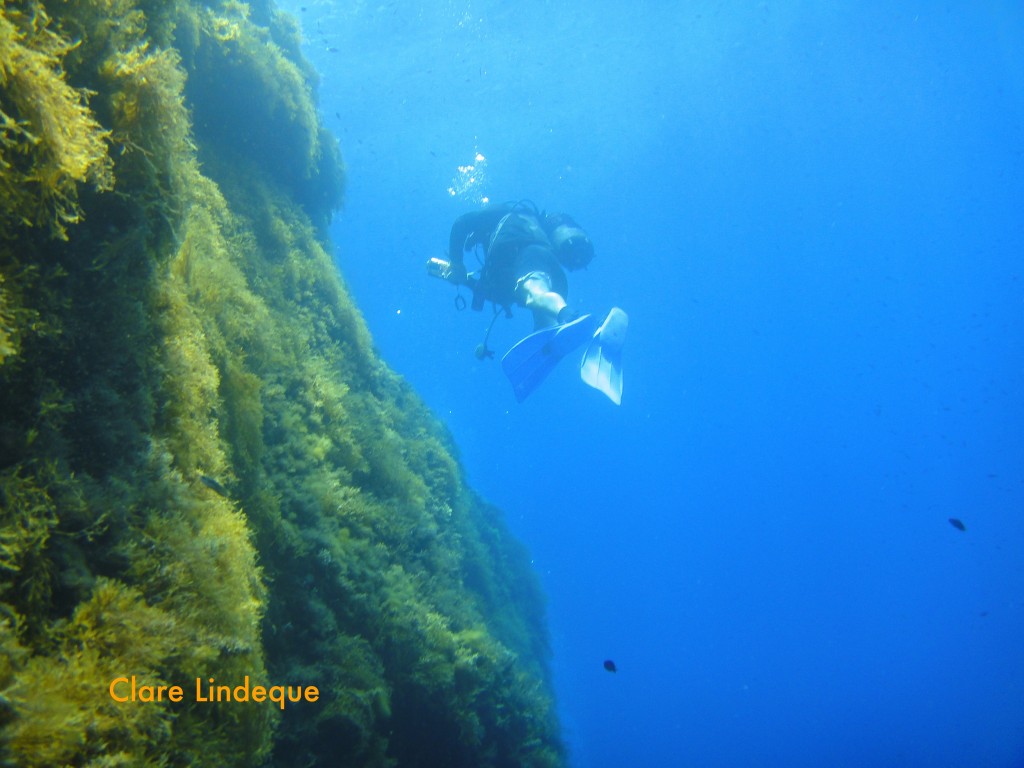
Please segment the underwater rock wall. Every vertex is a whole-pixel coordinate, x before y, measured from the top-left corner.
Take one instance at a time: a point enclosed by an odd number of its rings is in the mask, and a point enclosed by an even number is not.
[[[403,381],[383,364],[324,247],[323,229],[342,197],[344,174],[337,145],[316,119],[314,75],[299,54],[298,28],[269,2],[129,0],[0,0],[0,748],[4,763],[27,766],[197,765],[556,766],[564,761],[547,676],[543,598],[524,551],[507,533],[500,514],[466,488],[450,437]],[[237,687],[248,677],[251,686],[317,686],[316,702],[204,701],[195,679]],[[133,676],[140,692],[179,684],[182,701],[115,701],[110,683]],[[126,698],[128,681],[112,690]]]

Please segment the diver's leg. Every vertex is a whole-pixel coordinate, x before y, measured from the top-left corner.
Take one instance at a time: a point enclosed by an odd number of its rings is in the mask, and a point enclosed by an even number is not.
[[[559,314],[566,306],[566,301],[561,295],[551,290],[551,281],[546,272],[535,271],[526,275],[518,281],[516,289],[516,297],[521,304],[532,311],[535,330],[556,325],[558,321]]]

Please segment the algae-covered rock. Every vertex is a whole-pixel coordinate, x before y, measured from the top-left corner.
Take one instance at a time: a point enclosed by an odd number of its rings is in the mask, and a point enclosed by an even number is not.
[[[0,566],[0,749],[7,764],[32,766],[197,765],[554,766],[563,762],[547,677],[542,595],[521,546],[509,538],[500,514],[466,488],[450,437],[404,382],[382,363],[325,247],[323,226],[340,203],[344,173],[336,143],[316,118],[314,75],[300,57],[296,27],[269,3],[130,0],[0,1]],[[274,685],[318,687],[316,699],[275,703],[236,700]],[[226,685],[226,700],[206,700],[214,685]]]
[[[107,155],[106,140],[110,134],[102,129],[87,106],[87,94],[69,85],[62,72],[63,61],[74,44],[52,30],[44,8],[33,4],[20,8],[15,3],[5,3],[0,22],[0,230],[8,237],[22,225],[46,227],[57,237],[66,238],[66,226],[79,221],[78,184],[87,181],[104,190],[110,185],[110,161]]]

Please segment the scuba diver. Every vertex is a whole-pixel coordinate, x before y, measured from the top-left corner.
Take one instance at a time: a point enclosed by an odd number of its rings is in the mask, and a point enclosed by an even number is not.
[[[513,304],[532,311],[535,331],[517,343],[502,357],[502,368],[512,384],[517,401],[521,402],[536,388],[564,356],[586,343],[580,371],[583,381],[607,395],[614,403],[620,404],[622,388],[621,352],[629,319],[624,311],[614,306],[600,324],[593,315],[575,313],[567,306],[568,282],[565,270],[584,269],[594,257],[593,246],[585,231],[567,214],[543,214],[529,200],[492,206],[458,217],[451,229],[448,261],[434,257],[427,262],[427,274],[472,289],[472,310],[481,311],[487,301],[493,304],[494,314],[482,344],[476,350],[477,358],[494,357],[486,342],[496,319],[502,313],[511,318]],[[476,254],[480,269],[468,272],[464,258],[466,251]],[[466,301],[459,293],[456,298],[457,309],[465,309]]]

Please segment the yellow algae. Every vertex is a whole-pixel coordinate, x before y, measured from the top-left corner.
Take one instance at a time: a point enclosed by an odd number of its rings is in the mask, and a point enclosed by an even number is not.
[[[563,757],[548,684],[542,596],[524,550],[509,537],[500,514],[467,489],[450,437],[407,385],[376,357],[369,332],[328,254],[323,226],[341,202],[344,171],[335,141],[316,120],[314,76],[298,54],[296,26],[266,2],[149,2],[142,0],[0,3],[0,383],[5,405],[0,446],[0,752],[17,765],[361,765],[561,765]],[[318,699],[282,709],[272,702],[170,700],[118,702],[107,690],[120,677],[155,692],[198,679],[273,689],[318,687]],[[243,108],[221,121],[211,106],[230,96]],[[63,126],[50,125],[31,99],[65,115]]]

